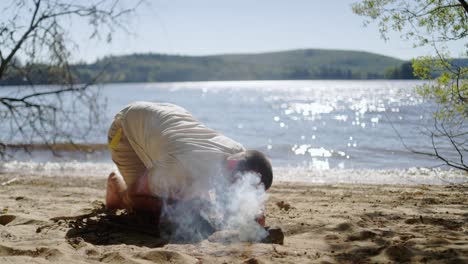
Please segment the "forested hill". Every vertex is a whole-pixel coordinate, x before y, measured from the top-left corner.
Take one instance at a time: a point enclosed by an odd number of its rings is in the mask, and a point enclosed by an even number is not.
[[[366,52],[331,50],[308,49],[291,51],[251,54],[218,55],[208,56],[184,56],[153,54],[136,54],[132,55],[107,57],[92,64],[82,65],[77,65],[77,71],[82,79],[88,78],[97,72],[104,71],[101,80],[107,82],[156,82],[191,81],[238,80],[316,79],[366,79],[389,78],[409,78],[401,76],[401,68],[404,62],[398,59]]]
[[[413,79],[412,70],[410,63],[395,58],[366,52],[337,50],[305,49],[299,50],[253,54],[215,55],[207,56],[189,56],[154,54],[138,54],[106,57],[90,64],[78,64],[71,67],[74,76],[77,82],[91,82],[97,75],[100,82],[161,82],[194,81],[237,80],[270,80],[323,79]],[[61,82],[59,78],[53,74],[58,71],[45,65],[36,65],[27,70],[30,74],[28,82],[44,84]],[[13,84],[24,84],[25,80],[21,75],[12,70],[0,83],[4,85]]]

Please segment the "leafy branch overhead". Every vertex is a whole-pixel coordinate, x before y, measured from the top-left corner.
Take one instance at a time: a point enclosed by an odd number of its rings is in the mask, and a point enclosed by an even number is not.
[[[468,5],[466,1],[462,0],[442,0],[438,1],[432,0],[413,0],[409,1],[395,0],[365,0],[352,5],[353,12],[361,16],[365,17],[365,25],[374,22],[378,23],[382,38],[387,39],[389,31],[396,31],[402,33],[402,38],[410,40],[415,40],[415,46],[421,46],[435,42],[444,42],[463,39],[468,35]]]
[[[451,42],[463,42],[464,47],[455,56],[468,57],[468,45],[466,41],[468,34],[468,3],[464,0],[414,0],[410,1],[400,0],[364,0],[352,5],[353,12],[365,18],[365,24],[377,21],[382,38],[387,39],[390,31],[400,32],[402,38],[411,41],[415,47],[429,45],[434,48],[434,55],[416,58],[411,61],[415,76],[429,81],[418,87],[418,93],[428,100],[435,102],[437,108],[432,110],[434,122],[432,127],[425,130],[433,149],[432,153],[411,149],[414,153],[435,156],[449,166],[463,170],[468,171],[468,161],[464,158],[468,157],[468,125],[465,121],[468,117],[468,65],[461,60],[453,60],[450,53],[446,51],[446,45]]]

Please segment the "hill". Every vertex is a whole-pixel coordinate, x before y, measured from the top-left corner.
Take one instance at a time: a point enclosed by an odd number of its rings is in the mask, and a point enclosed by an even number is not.
[[[89,82],[99,75],[99,80],[103,82],[161,82],[194,81],[237,80],[270,80],[319,79],[406,79],[413,78],[410,63],[395,58],[367,52],[357,51],[314,49],[298,50],[252,54],[241,54],[198,56],[191,56],[156,54],[137,54],[106,57],[89,64],[76,64],[71,67],[74,77],[80,82]],[[52,74],[58,70],[48,68],[47,65],[36,65],[34,70],[29,70],[32,74],[28,80],[37,83],[56,83],[60,81]],[[16,78],[15,73],[11,72],[0,84],[24,84],[24,78]]]
[[[194,81],[233,80],[264,80],[287,79],[368,79],[385,78],[386,71],[400,67],[405,62],[398,59],[366,52],[333,50],[306,49],[289,51],[254,54],[213,55],[209,56],[187,56],[152,54],[138,54],[108,57],[91,64],[76,65],[76,70],[81,79],[91,76],[96,72],[104,71],[101,80],[107,82],[153,82]]]

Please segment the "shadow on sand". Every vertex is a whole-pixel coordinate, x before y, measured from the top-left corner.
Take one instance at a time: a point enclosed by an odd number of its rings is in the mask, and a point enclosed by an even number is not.
[[[177,243],[181,244],[190,243],[195,243],[208,237],[215,232],[214,228],[198,214],[187,215],[187,217],[192,217],[194,225],[191,226],[191,232],[184,232],[185,229],[174,223],[164,220],[159,223],[159,216],[149,213],[142,212],[134,213],[129,213],[124,210],[107,210],[102,202],[95,202],[92,209],[89,209],[85,214],[74,216],[57,217],[52,219],[56,225],[70,228],[66,234],[66,238],[72,246],[76,243],[82,240],[95,245],[108,245],[123,244],[139,246],[143,246],[151,248],[161,247],[169,243]]]

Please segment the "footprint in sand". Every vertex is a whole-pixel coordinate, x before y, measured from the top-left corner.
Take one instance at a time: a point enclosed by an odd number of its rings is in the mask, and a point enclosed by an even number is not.
[[[64,253],[59,250],[54,248],[42,247],[31,249],[27,249],[11,247],[8,246],[0,245],[0,257],[5,256],[28,257],[39,258],[43,258],[49,261],[56,261],[64,257]]]
[[[0,215],[0,225],[6,226],[25,225],[37,224],[42,225],[40,224],[45,224],[48,222],[44,221],[35,219],[32,219],[21,217],[14,215]]]
[[[419,218],[414,218],[406,219],[404,222],[407,224],[413,225],[417,224],[422,225],[432,225],[441,226],[447,229],[453,230],[457,230],[461,228],[464,224],[463,222],[447,219],[440,218],[424,217],[420,216]]]
[[[352,231],[353,229],[353,225],[351,223],[345,222],[343,223],[341,223],[337,225],[334,229],[336,231],[344,232],[345,231]]]
[[[375,238],[377,235],[377,234],[371,231],[367,230],[365,230],[349,235],[347,239],[349,241],[361,241]]]
[[[409,262],[414,254],[413,250],[410,248],[402,244],[396,244],[398,245],[393,245],[386,248],[385,253],[390,259],[399,263],[405,262]]]
[[[16,219],[16,216],[14,215],[0,215],[0,225],[6,226],[8,224]]]
[[[155,249],[156,250],[151,250],[146,252],[135,255],[136,258],[138,258],[151,261],[155,263],[171,263],[192,264],[199,263],[201,262],[197,259],[191,256],[181,253],[175,251]]]

